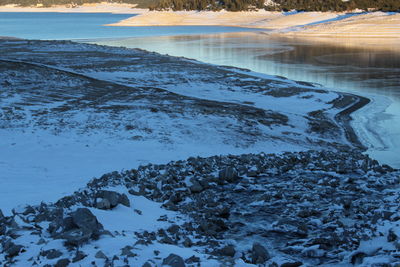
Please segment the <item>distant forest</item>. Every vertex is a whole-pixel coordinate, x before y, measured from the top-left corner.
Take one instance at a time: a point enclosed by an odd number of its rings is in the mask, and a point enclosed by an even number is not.
[[[205,10],[218,11],[224,9],[230,11],[256,10],[263,9],[273,11],[288,11],[292,10],[303,11],[349,11],[358,8],[366,11],[370,10],[389,11],[400,12],[400,0],[311,0],[248,0],[122,0],[118,1],[109,1],[107,2],[122,3],[137,4],[137,7],[146,8],[153,10],[172,10],[176,11],[183,10]],[[56,5],[63,5],[78,6],[87,3],[95,3],[104,2],[104,0],[0,0],[0,5],[15,4],[22,6],[32,6],[41,5],[45,7]]]
[[[303,11],[347,11],[354,10],[357,8],[367,11],[371,10],[388,11],[400,11],[400,0],[349,0],[345,1],[341,0],[281,0],[267,1],[270,3],[266,5],[264,0],[181,0],[161,0],[157,3],[149,6],[150,9],[159,10],[166,10],[170,9],[175,11],[182,10],[210,10],[217,11],[223,9],[230,11],[238,11],[263,9],[273,11],[288,11],[292,10]]]
[[[104,2],[115,3],[119,3],[136,4],[140,8],[148,8],[151,6],[156,6],[159,2],[159,0],[119,0],[115,1],[109,0],[0,0],[0,6],[2,5],[15,4],[21,6],[37,6],[37,5],[45,7],[49,7],[57,5],[65,5],[73,7],[79,6],[88,3],[99,3]]]

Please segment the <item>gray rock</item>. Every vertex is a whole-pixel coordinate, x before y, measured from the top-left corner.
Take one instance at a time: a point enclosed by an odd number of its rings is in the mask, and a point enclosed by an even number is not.
[[[79,252],[78,250],[76,254],[72,260],[73,263],[77,262],[85,258],[87,255],[80,251]]]
[[[186,237],[183,243],[184,246],[186,247],[190,247],[194,244],[193,243],[190,238]]]
[[[146,192],[142,191],[136,191],[132,189],[131,188],[128,192],[129,194],[137,196],[141,196],[146,194]]]
[[[65,267],[69,265],[70,261],[69,259],[65,258],[63,259],[58,260],[56,264],[55,263],[54,267]]]
[[[159,240],[160,243],[167,244],[176,244],[176,240],[175,242],[171,237],[167,236],[165,236]]]
[[[175,224],[171,226],[166,230],[170,233],[173,234],[174,234],[178,233],[180,229],[181,228],[177,225]]]
[[[258,243],[254,243],[252,249],[252,263],[255,264],[262,264],[266,262],[266,261],[270,259],[270,256],[267,250],[262,245]]]
[[[204,189],[200,184],[199,182],[195,181],[190,187],[191,192],[194,193],[199,193],[203,191]]]
[[[4,219],[5,217],[1,209],[0,210],[0,220]]]
[[[259,173],[258,171],[250,170],[252,171],[248,171],[247,174],[248,177],[256,177],[260,174]]]
[[[200,258],[193,255],[193,256],[190,257],[185,260],[185,263],[189,264],[198,263],[200,262]]]
[[[51,250],[46,250],[41,252],[40,255],[41,255],[47,258],[48,259],[52,259],[59,258],[62,254],[63,253],[58,250],[54,249],[49,249]]]
[[[5,235],[5,234],[7,230],[6,226],[4,224],[0,224],[0,236]]]
[[[220,210],[219,209],[217,215],[222,218],[226,218],[225,219],[229,218],[230,214],[230,208],[227,206],[222,207]]]
[[[364,259],[367,255],[366,253],[362,252],[355,252],[351,257],[351,262],[353,265],[357,265],[362,264],[362,263]]]
[[[102,200],[96,203],[96,208],[106,210],[111,209],[111,206],[110,202],[106,199],[102,199]]]
[[[228,245],[219,250],[220,254],[224,256],[234,257],[235,253],[236,253],[235,248],[233,245]]]
[[[184,260],[179,256],[175,254],[170,254],[168,257],[163,260],[162,265],[174,267],[184,267],[186,266]]]
[[[34,214],[35,212],[35,210],[32,206],[28,205],[27,207],[26,205],[24,212],[22,213],[23,215]]]
[[[9,246],[8,249],[5,250],[5,252],[7,256],[7,257],[12,258],[18,255],[22,251],[23,247],[22,245],[15,245],[13,244]]]
[[[37,245],[41,245],[46,243],[45,239],[42,238],[41,237],[37,243]]]
[[[82,229],[75,229],[63,233],[59,235],[58,234],[58,238],[65,239],[65,240],[68,245],[77,246],[89,241],[91,239],[92,233]]]
[[[125,246],[125,247],[121,249],[121,256],[133,257],[137,256],[136,254],[131,251],[134,248],[130,246]]]
[[[78,228],[87,230],[91,232],[95,232],[101,230],[99,229],[103,229],[102,225],[99,223],[97,219],[88,208],[80,208],[70,214],[73,220],[73,222]]]
[[[82,244],[90,239],[97,239],[103,230],[103,226],[98,222],[96,217],[92,214],[90,210],[86,208],[80,208],[75,211],[71,213],[70,212],[70,216],[58,221],[53,222],[50,226],[48,230],[53,238],[65,239],[67,244],[77,246]]]
[[[102,259],[108,259],[106,255],[100,250],[95,254],[95,258]]]
[[[387,241],[389,242],[393,242],[397,240],[398,238],[398,237],[394,231],[392,230],[394,229],[390,229],[387,237]]]
[[[232,182],[236,181],[238,177],[239,177],[236,169],[232,167],[228,167],[219,171],[219,179],[224,180],[228,182]]]
[[[116,255],[115,255],[112,257],[112,261],[118,261],[120,258]]]
[[[152,267],[152,265],[148,262],[147,262],[143,264],[142,267]]]
[[[114,208],[115,207],[119,204],[126,205],[124,206],[130,207],[130,203],[128,198],[125,194],[121,194],[117,192],[104,190],[102,190],[98,192],[96,196],[98,198],[106,199],[110,204],[110,208]]]
[[[280,265],[280,267],[298,267],[304,264],[302,262],[298,262],[298,261],[296,262],[287,262]]]
[[[129,199],[126,194],[121,194],[120,196],[119,203],[127,207],[130,207],[130,203]]]

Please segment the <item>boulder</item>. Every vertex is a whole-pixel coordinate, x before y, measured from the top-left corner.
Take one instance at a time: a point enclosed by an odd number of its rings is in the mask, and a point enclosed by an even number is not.
[[[184,246],[186,247],[190,247],[194,244],[193,243],[190,238],[186,237],[183,243]]]
[[[270,259],[270,256],[268,252],[265,248],[265,247],[258,243],[254,243],[252,249],[252,263],[255,264],[262,264],[266,262],[266,261]]]
[[[63,253],[58,250],[54,249],[49,249],[51,250],[46,250],[41,252],[40,255],[46,257],[48,259],[52,259],[59,258],[62,254]]]
[[[228,245],[219,250],[219,253],[224,256],[234,257],[235,253],[236,253],[235,248],[233,245]]]
[[[7,257],[12,258],[18,255],[22,251],[23,247],[22,245],[16,245],[12,244],[8,247],[9,248],[5,250],[5,252],[7,256]]]
[[[95,254],[95,258],[102,259],[107,259],[107,256],[100,250]]]
[[[219,171],[219,175],[218,176],[220,180],[224,180],[228,182],[232,182],[236,181],[239,176],[238,177],[238,173],[236,169],[232,167],[227,167]]]
[[[119,204],[129,207],[130,207],[130,202],[128,198],[125,194],[121,194],[117,192],[104,190],[101,190],[97,192],[96,197],[101,199],[100,201],[96,203],[96,207],[100,209],[111,209],[115,207]]]
[[[96,217],[92,214],[90,210],[86,208],[79,208],[73,212],[67,217],[57,221],[51,223],[48,230],[53,238],[65,239],[68,244],[77,246],[91,239],[97,239],[103,230],[103,226],[98,222]]]
[[[109,201],[106,199],[100,199],[102,200],[96,203],[96,208],[106,210],[111,209],[111,205]]]
[[[193,255],[192,256],[186,259],[185,262],[185,263],[189,264],[200,263],[200,258]],[[198,264],[197,266],[199,266]]]
[[[0,236],[4,235],[6,233],[7,229],[5,225],[4,224],[0,224]]]
[[[93,232],[104,228],[102,226],[97,219],[88,208],[80,208],[76,210],[76,211],[71,213],[71,216],[74,224],[79,228],[89,230]]]
[[[351,255],[351,257],[350,261],[353,265],[357,265],[362,264],[364,259],[367,255],[366,253],[359,251],[356,252]]]
[[[190,191],[193,193],[199,193],[203,191],[204,189],[199,182],[195,181],[194,181],[192,185],[190,187]]]
[[[166,266],[177,267],[184,267],[186,266],[184,260],[179,256],[175,254],[170,254],[168,257],[163,260],[162,265]]]
[[[69,259],[66,258],[58,260],[54,266],[55,267],[65,267],[69,265],[70,261]]]
[[[173,234],[177,234],[179,232],[180,228],[178,225],[174,224],[175,225],[171,225],[167,230],[169,233]]]
[[[134,257],[138,255],[132,252],[133,247],[132,246],[128,246],[128,245],[126,246],[125,247],[121,249],[121,256]]]
[[[76,254],[72,260],[73,263],[77,262],[85,258],[87,255],[80,251],[77,251]]]
[[[397,240],[398,238],[398,237],[394,231],[393,229],[389,229],[388,235],[387,237],[387,241],[389,242],[393,242]]]

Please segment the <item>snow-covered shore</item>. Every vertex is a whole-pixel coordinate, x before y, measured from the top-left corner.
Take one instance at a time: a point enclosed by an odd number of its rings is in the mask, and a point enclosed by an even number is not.
[[[192,157],[185,161],[176,161],[160,165],[149,164],[135,169],[110,173],[92,181],[84,188],[52,204],[33,205],[14,210],[13,216],[5,217],[0,214],[0,230],[3,236],[0,242],[3,251],[0,255],[0,264],[22,266],[29,264],[64,266],[112,265],[117,266],[241,266],[342,266],[378,266],[399,264],[400,213],[398,203],[400,199],[399,182],[400,173],[386,166],[382,166],[361,153],[343,150],[334,152],[320,152],[312,151],[279,155],[267,154],[247,154],[236,156],[218,156],[207,158]]]
[[[159,266],[173,262],[195,267],[199,261],[203,266],[271,264],[343,264],[377,262],[394,263],[398,252],[399,220],[398,193],[399,173],[388,166],[382,166],[361,153],[364,148],[349,125],[350,114],[365,105],[368,100],[354,95],[326,91],[311,84],[225,66],[219,66],[139,50],[76,43],[64,41],[0,40],[0,85],[3,89],[0,93],[0,201],[5,217],[0,213],[1,254],[0,265],[54,264],[58,266],[100,264]],[[101,177],[86,184],[93,177]]]
[[[336,114],[352,106],[352,101],[345,101],[346,105],[334,105],[342,101],[342,95],[319,89],[307,84],[233,68],[216,66],[137,50],[61,42],[15,41],[1,42],[3,54],[2,73],[3,88],[8,88],[1,93],[2,117],[1,160],[2,166],[2,208],[9,212],[15,205],[38,202],[42,200],[53,201],[83,185],[92,177],[116,170],[132,168],[147,163],[159,163],[186,158],[190,156],[209,156],[217,154],[231,154],[294,151],[324,147],[334,147],[338,144],[353,145],[347,140],[348,135],[335,119]],[[18,200],[12,197],[18,191]],[[30,183],[35,179],[35,187]],[[110,90],[119,93],[111,94]]]

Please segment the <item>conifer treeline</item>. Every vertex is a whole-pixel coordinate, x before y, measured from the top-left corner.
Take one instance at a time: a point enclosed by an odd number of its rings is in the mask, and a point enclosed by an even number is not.
[[[295,9],[299,11],[344,11],[353,10],[357,8],[367,11],[369,10],[392,11],[400,11],[400,0],[351,0],[347,1],[337,0],[276,0],[274,1],[280,5],[280,9],[285,10],[291,10]]]
[[[400,0],[350,0],[346,1],[340,0],[274,0],[275,5],[265,5],[263,0],[183,0],[161,0],[156,4],[150,5],[150,9],[157,10],[166,10],[170,9],[175,11],[184,10],[211,10],[215,11],[223,9],[230,11],[237,11],[263,9],[274,11],[287,11],[291,10],[306,11],[349,11],[358,8],[366,11],[370,10],[391,11],[400,11]]]
[[[158,3],[149,7],[152,10],[166,10],[170,9],[175,11],[186,10],[205,10],[218,11],[224,9],[231,11],[237,11],[257,9],[264,9],[264,0],[222,0],[218,1],[210,0],[161,0]]]
[[[209,10],[216,11],[224,9],[230,11],[238,11],[264,9],[274,11],[287,11],[291,10],[306,11],[349,11],[357,8],[364,10],[396,11],[400,13],[400,0],[311,0],[274,0],[275,5],[265,5],[265,0],[115,0],[108,0],[108,2],[114,2],[134,4],[138,4],[138,7],[149,8],[152,10],[172,10],[176,11],[183,10]],[[78,6],[87,3],[95,3],[104,2],[104,0],[0,0],[0,5],[15,4],[25,6],[44,5],[42,6],[67,5]]]

